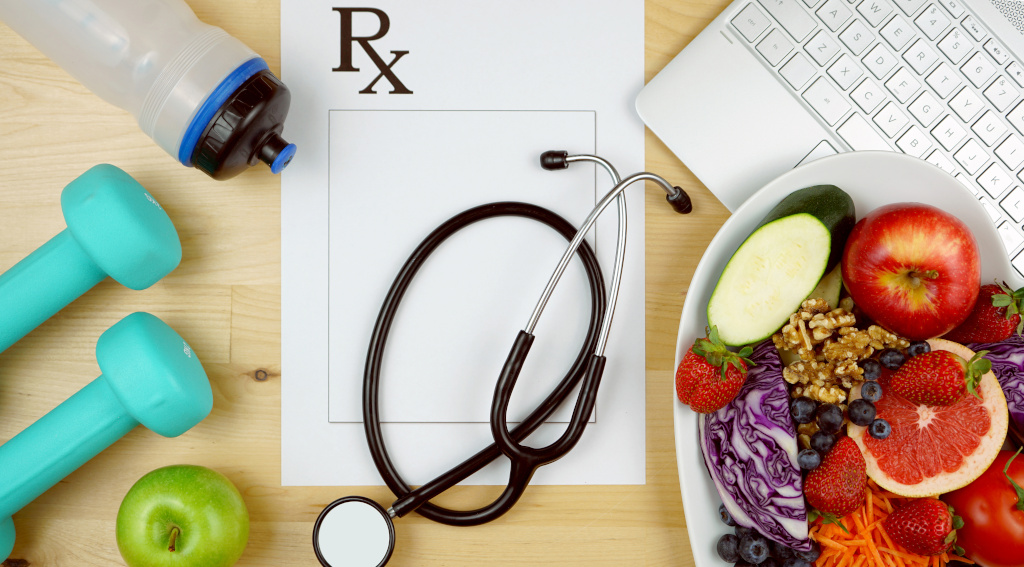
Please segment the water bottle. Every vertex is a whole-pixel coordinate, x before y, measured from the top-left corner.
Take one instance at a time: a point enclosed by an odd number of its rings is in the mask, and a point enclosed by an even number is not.
[[[98,96],[132,114],[145,134],[184,165],[198,168],[217,180],[230,178],[263,160],[276,175],[294,157],[295,147],[280,136],[290,103],[290,93],[258,54],[222,29],[201,22],[184,0],[1,0],[0,19]]]

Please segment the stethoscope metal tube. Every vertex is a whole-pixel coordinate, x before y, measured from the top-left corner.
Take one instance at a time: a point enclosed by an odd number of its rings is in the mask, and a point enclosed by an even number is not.
[[[613,166],[600,157],[587,155],[570,156],[565,152],[546,152],[540,157],[544,169],[563,169],[573,162],[588,161],[604,167],[615,186],[605,194],[578,229],[548,210],[520,203],[500,203],[474,208],[449,220],[425,239],[402,268],[385,301],[371,340],[364,391],[364,412],[367,435],[374,461],[387,484],[399,497],[388,510],[362,497],[346,497],[331,503],[318,517],[314,530],[314,546],[319,561],[326,566],[351,565],[346,554],[344,563],[333,556],[353,545],[374,540],[380,548],[370,550],[359,565],[385,565],[394,549],[395,535],[392,519],[418,509],[427,518],[454,525],[474,525],[495,519],[509,510],[519,499],[537,468],[561,458],[578,443],[596,404],[597,393],[605,365],[604,353],[623,272],[626,232],[626,206],[623,190],[637,181],[654,181],[666,191],[668,201],[678,213],[688,213],[692,208],[687,194],[656,175],[644,172],[621,179]],[[525,328],[517,336],[501,371],[492,401],[490,419],[494,443],[436,479],[414,490],[401,481],[385,451],[377,417],[377,384],[383,348],[396,306],[423,260],[450,235],[475,221],[505,214],[525,216],[546,223],[571,241],[549,280]],[[508,429],[506,414],[515,384],[534,340],[533,331],[555,287],[575,254],[581,257],[587,270],[594,305],[588,337],[572,369],[540,406],[513,430]],[[451,511],[432,505],[428,501],[484,467],[502,453],[512,462],[507,487],[500,496],[489,505],[474,511]],[[606,304],[599,266],[584,237],[614,199],[618,204],[618,221],[614,272]],[[556,409],[582,379],[582,384],[570,423],[558,440],[542,448],[525,447],[521,442]],[[345,529],[356,530],[378,523],[386,524],[387,532],[348,537],[343,544],[331,539]],[[350,522],[340,520],[344,509],[355,518]],[[376,520],[367,521],[367,513]]]

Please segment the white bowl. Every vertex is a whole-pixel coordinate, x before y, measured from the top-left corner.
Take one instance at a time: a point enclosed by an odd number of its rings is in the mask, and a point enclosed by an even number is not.
[[[707,324],[706,307],[718,278],[730,257],[763,217],[784,197],[795,190],[819,184],[832,184],[844,190],[853,198],[858,219],[873,209],[889,203],[904,202],[923,202],[953,213],[970,227],[978,243],[982,261],[982,281],[1005,280],[1015,289],[1024,284],[1010,264],[999,236],[979,201],[958,181],[940,169],[922,160],[897,153],[872,151],[844,153],[820,159],[791,170],[764,186],[741,205],[723,225],[709,245],[697,267],[683,307],[677,341],[674,369],[696,338],[704,336]],[[717,555],[716,544],[720,536],[732,530],[719,521],[718,509],[721,501],[703,462],[697,434],[697,414],[675,398],[674,419],[676,457],[687,527],[696,567],[720,567],[726,564]]]

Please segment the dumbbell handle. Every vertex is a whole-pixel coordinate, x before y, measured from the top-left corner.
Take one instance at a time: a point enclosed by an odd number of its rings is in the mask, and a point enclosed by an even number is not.
[[[0,327],[0,352],[4,351],[57,312],[107,277],[106,273],[100,269],[72,236],[69,230],[65,229],[0,276],[0,311],[3,315],[3,323]]]
[[[100,376],[0,447],[0,514],[1,523],[140,424],[128,414],[104,378]]]

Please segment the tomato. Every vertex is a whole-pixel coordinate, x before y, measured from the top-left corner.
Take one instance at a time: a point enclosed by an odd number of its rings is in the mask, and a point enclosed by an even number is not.
[[[979,477],[969,485],[941,496],[942,500],[951,505],[964,522],[964,527],[957,531],[957,544],[965,549],[967,557],[986,567],[1024,567],[1024,511],[1017,509],[1018,498],[1016,492],[1004,473],[1007,461],[1015,455],[1013,451],[1004,450],[999,453],[991,466]],[[1024,486],[1024,452],[1013,460],[1008,472],[1018,485]]]

